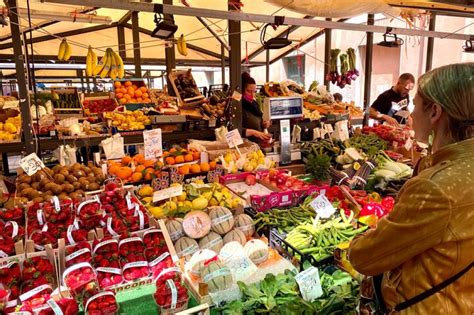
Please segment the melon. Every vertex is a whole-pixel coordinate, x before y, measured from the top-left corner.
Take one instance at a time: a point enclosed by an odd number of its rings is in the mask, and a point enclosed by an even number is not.
[[[221,249],[224,244],[222,237],[218,234],[214,232],[211,231],[208,235],[199,240],[199,245],[200,249],[209,249],[218,253]]]
[[[187,213],[183,220],[183,229],[186,235],[194,239],[198,239],[203,237],[207,235],[211,229],[211,220],[209,216],[205,212],[201,211],[194,211]]]
[[[243,232],[247,238],[251,238],[255,232],[255,225],[253,220],[249,215],[245,214],[240,214],[235,217],[235,223],[234,228]]]
[[[218,206],[211,208],[209,214],[210,219],[211,217],[211,230],[221,235],[225,235],[227,233],[233,228],[234,224],[234,218],[230,210],[224,207]]]
[[[186,261],[188,261],[194,253],[198,251],[199,249],[198,243],[194,239],[187,237],[181,237],[175,244],[175,246],[176,252],[179,258],[184,257]]]
[[[224,245],[221,250],[219,254],[226,258],[236,254],[241,253],[245,254],[243,248],[243,247],[239,242],[233,241]]]
[[[204,263],[209,260],[215,257],[216,255],[217,254],[213,251],[208,249],[201,249],[193,254],[186,266],[189,273],[197,277],[200,277],[200,270],[204,267]]]
[[[253,239],[246,243],[244,247],[244,250],[246,254],[252,261],[254,264],[258,265],[264,262],[268,259],[269,254],[269,250],[267,244],[261,240],[257,239]]]
[[[247,241],[247,239],[244,233],[240,230],[234,228],[234,229],[229,232],[224,236],[223,240],[224,244],[226,244],[230,242],[235,241],[239,243],[243,246]]]
[[[210,293],[214,293],[226,290],[232,287],[233,283],[232,275],[230,270],[223,262],[216,260],[218,261],[212,261],[206,264],[201,268],[200,272],[202,280],[208,285],[208,289]]]
[[[172,219],[174,220],[169,220],[166,224],[166,230],[167,228],[169,234],[172,241],[175,242],[179,239],[184,236],[184,231],[182,225],[181,219]]]

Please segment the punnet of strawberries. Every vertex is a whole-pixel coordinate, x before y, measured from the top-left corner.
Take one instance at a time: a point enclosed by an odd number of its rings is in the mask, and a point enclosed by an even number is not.
[[[63,282],[74,296],[82,296],[85,294],[91,295],[97,292],[98,286],[97,279],[97,275],[91,264],[87,263],[79,263],[68,268],[64,271],[63,276]]]
[[[122,272],[124,280],[129,282],[137,280],[143,278],[148,277],[150,273],[147,261],[137,261],[135,262],[125,263],[122,267]]]
[[[50,303],[54,303],[57,305],[64,315],[74,315],[79,313],[79,307],[77,303],[74,299],[70,298],[62,298],[58,300],[49,300],[53,302],[48,302]],[[56,314],[49,304],[47,304],[42,307],[34,310],[35,314],[40,315],[56,315]]]
[[[7,221],[14,221],[21,225],[25,224],[24,223],[25,214],[24,216],[25,208],[23,205],[16,205],[12,208],[6,208],[0,209],[0,219],[6,222]]]
[[[121,269],[117,268],[103,267],[98,267],[100,268],[96,268],[97,275],[100,288],[104,289],[117,285],[121,284],[123,282],[123,278],[122,274]]]
[[[39,256],[34,256],[36,257],[31,257],[24,260],[23,263],[22,279],[24,282],[32,280],[35,281],[44,278],[48,284],[49,283],[54,284],[55,280],[55,269],[53,265],[49,259],[45,257]]]
[[[155,248],[147,248],[145,251],[146,256],[149,263],[149,267],[152,274],[152,278],[154,279],[164,270],[173,266],[173,262],[169,252],[165,252],[160,254],[160,251],[155,251]]]
[[[90,230],[101,227],[101,222],[103,219],[105,213],[100,202],[97,200],[93,199],[91,200],[85,201],[81,203],[77,206],[77,216],[81,227],[86,230]]]
[[[180,279],[171,278],[163,282],[157,282],[156,287],[156,291],[154,295],[154,299],[157,305],[163,310],[176,309],[180,309],[186,307],[188,303],[189,297],[187,290]],[[174,290],[176,293],[172,294]]]
[[[31,311],[45,304],[50,299],[52,291],[53,291],[52,287],[48,284],[39,284],[35,283],[36,281],[23,282],[22,293],[19,298],[21,302],[21,306],[20,311]]]
[[[0,284],[0,312],[1,312],[5,309],[6,305],[10,298],[11,292],[11,290],[7,288]]]
[[[118,313],[119,307],[116,300],[114,293],[110,291],[103,291],[93,296],[86,300],[84,307],[86,314],[91,315],[113,315]]]
[[[167,251],[167,246],[163,235],[161,231],[157,229],[150,229],[146,231],[145,231],[143,235],[143,242],[146,248],[151,248],[149,247],[164,249],[162,250]]]
[[[65,260],[66,266],[67,268],[73,265],[83,262],[92,263],[92,259],[91,246],[87,241],[82,241],[73,246],[66,247],[66,253]]]
[[[1,220],[0,223],[0,258],[4,258],[15,254],[15,243],[19,241],[24,239],[25,231],[23,227],[14,221],[8,221],[4,224]]]
[[[41,204],[41,207],[43,211],[45,218],[47,222],[54,223],[60,221],[66,221],[70,219],[73,210],[74,202],[70,199],[63,199],[65,200],[54,202],[48,201]]]
[[[145,248],[142,239],[139,237],[125,237],[119,241],[119,252],[121,259],[122,265],[133,262],[141,261],[145,260],[144,250]]]
[[[4,285],[4,287],[10,289],[10,299],[13,300],[18,298],[20,294],[20,289],[21,273],[19,263],[15,261],[9,263],[0,267],[0,283]]]

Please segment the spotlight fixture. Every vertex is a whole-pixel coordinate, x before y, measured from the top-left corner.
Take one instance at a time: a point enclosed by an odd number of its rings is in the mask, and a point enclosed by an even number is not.
[[[265,41],[266,31],[269,26],[271,26],[275,29],[279,26],[275,26],[271,24],[266,24],[262,29],[260,36],[260,40],[262,44],[265,49],[280,49],[288,46],[292,44],[290,40],[288,40],[289,30],[286,33],[286,34],[280,37],[275,37]]]
[[[463,51],[466,53],[474,53],[474,38],[470,37],[472,38],[470,40],[466,40],[464,45],[463,47]]]
[[[173,36],[176,31],[177,31],[178,27],[178,26],[174,24],[174,19],[172,18],[168,21],[164,19],[160,13],[155,13],[154,21],[156,25],[156,27],[153,31],[150,37],[154,37],[166,40]]]
[[[391,34],[392,28],[388,27],[390,28],[387,28],[386,32],[383,36],[384,40],[381,42],[376,45],[378,45],[383,47],[394,48],[398,47],[404,44],[404,40],[400,38],[398,38],[396,34]]]

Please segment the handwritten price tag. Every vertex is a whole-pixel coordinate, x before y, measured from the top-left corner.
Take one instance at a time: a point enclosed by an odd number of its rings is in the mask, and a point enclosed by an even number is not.
[[[243,140],[237,128],[226,133],[225,137],[227,142],[229,146],[229,148],[235,147],[239,145],[243,144]]]
[[[323,295],[318,269],[315,267],[310,267],[310,268],[296,275],[295,279],[297,282],[302,296],[304,300],[311,302]]]
[[[33,175],[37,172],[45,167],[44,163],[40,160],[36,153],[31,153],[31,154],[27,156],[20,160],[20,166],[25,172],[28,176],[32,176]]]
[[[162,133],[161,129],[157,128],[159,129],[147,130],[143,132],[144,142],[145,159],[148,160],[152,160],[158,157],[162,156]]]
[[[325,195],[321,194],[310,203],[310,205],[315,211],[320,218],[328,218],[335,213],[335,209],[326,197]]]
[[[177,186],[173,186],[159,191],[155,191],[153,195],[153,202],[157,202],[163,200],[182,195],[183,191],[183,187],[184,186],[181,185]]]

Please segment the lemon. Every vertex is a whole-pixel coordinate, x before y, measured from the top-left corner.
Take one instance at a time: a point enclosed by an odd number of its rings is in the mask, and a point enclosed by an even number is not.
[[[219,204],[219,202],[214,198],[212,198],[209,203],[210,206],[218,206]]]
[[[182,202],[186,200],[187,196],[186,192],[184,190],[183,193],[179,196],[177,197],[178,201]]]
[[[204,183],[204,181],[200,179],[198,179],[194,181],[195,184],[199,184],[203,185]]]
[[[224,160],[226,163],[230,163],[233,159],[231,154],[229,153],[228,153],[224,156]]]
[[[169,186],[172,187],[178,187],[182,185],[179,183],[173,183]]]
[[[155,218],[159,218],[164,216],[164,212],[163,208],[159,207],[151,207],[148,210]]]
[[[208,205],[208,199],[205,198],[201,196],[197,198],[192,201],[192,208],[195,210],[201,210],[205,209]]]
[[[149,185],[143,185],[139,190],[139,195],[143,197],[148,197],[152,196],[154,191],[152,187]]]

